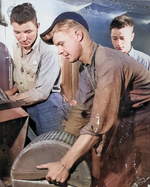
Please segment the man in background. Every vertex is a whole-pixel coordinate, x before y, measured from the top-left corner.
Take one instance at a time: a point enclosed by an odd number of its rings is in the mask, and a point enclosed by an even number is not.
[[[133,19],[125,14],[119,16],[114,18],[111,23],[110,26],[110,30],[111,40],[113,45],[115,49],[127,54],[132,57],[139,62],[146,68],[149,70],[150,70],[150,56],[144,53],[134,49],[131,44],[134,38],[134,24]]]

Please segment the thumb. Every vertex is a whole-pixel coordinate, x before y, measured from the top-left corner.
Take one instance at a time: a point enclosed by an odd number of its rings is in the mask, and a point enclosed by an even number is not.
[[[46,164],[43,164],[35,166],[38,168],[36,169],[48,169],[48,165]]]

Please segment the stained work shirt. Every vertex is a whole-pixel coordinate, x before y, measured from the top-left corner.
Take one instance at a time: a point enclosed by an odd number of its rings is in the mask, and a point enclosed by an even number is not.
[[[30,52],[22,57],[21,45],[19,43],[15,42],[13,49],[14,55],[14,81],[17,86],[19,93],[25,93],[25,97],[22,102],[23,102],[27,105],[29,105],[46,100],[49,96],[54,86],[59,88],[60,84],[59,77],[60,69],[59,58],[55,46],[49,46],[43,42],[40,38],[37,38]]]
[[[122,118],[126,117],[128,118],[134,112],[140,108],[140,106],[145,104],[150,101],[150,75],[148,70],[144,68],[141,64],[132,58],[125,54],[119,52],[115,50],[109,48],[103,47],[99,45],[96,51],[95,58],[94,56],[95,66],[92,59],[92,64],[83,65],[83,63],[80,68],[79,83],[79,89],[77,94],[77,98],[78,106],[76,106],[80,108],[80,116],[84,118],[84,116],[89,118],[87,123],[80,132],[80,134],[101,135],[109,131],[111,127],[116,125]],[[95,46],[96,49],[96,43]],[[94,85],[95,83],[95,89]]]
[[[137,50],[136,50],[132,47],[129,53],[127,54],[132,57],[139,62],[146,68],[150,71],[150,56],[144,53]]]

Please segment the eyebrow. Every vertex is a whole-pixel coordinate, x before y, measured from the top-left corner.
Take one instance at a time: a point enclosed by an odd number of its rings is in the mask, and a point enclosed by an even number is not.
[[[31,31],[33,30],[31,29],[27,29],[29,30],[25,30],[24,32]],[[16,32],[20,32],[21,31],[15,30],[12,31]]]
[[[119,38],[117,36],[113,36],[111,35],[112,38]]]
[[[60,45],[64,43],[63,41],[60,41],[56,43],[56,46]]]
[[[19,32],[18,30],[14,30],[12,31]]]

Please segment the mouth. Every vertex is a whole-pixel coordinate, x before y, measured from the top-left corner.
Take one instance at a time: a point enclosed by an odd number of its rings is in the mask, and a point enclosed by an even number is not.
[[[30,44],[27,42],[21,42],[20,41],[21,45],[26,46]]]
[[[67,55],[62,54],[63,58],[65,59],[69,59],[69,54]]]
[[[120,51],[124,49],[120,47],[117,47],[116,50],[120,50]]]

